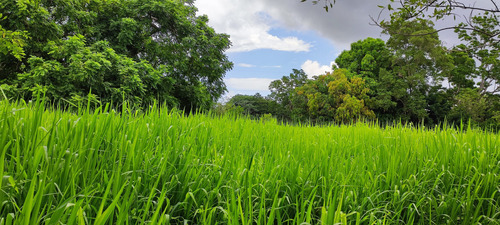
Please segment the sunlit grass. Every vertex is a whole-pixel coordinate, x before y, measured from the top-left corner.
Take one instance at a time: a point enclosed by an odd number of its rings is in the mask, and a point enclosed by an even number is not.
[[[124,110],[120,114],[103,108],[90,112],[84,108],[73,114],[55,110],[47,110],[39,103],[9,103],[4,101],[0,103],[0,187],[0,224],[298,224],[492,224],[500,223],[500,135],[478,130],[459,131],[452,129],[429,130],[400,125],[384,128],[359,123],[351,126],[285,126],[272,121],[256,121],[229,115],[220,117],[202,114],[189,115],[159,107],[153,107],[144,113]]]

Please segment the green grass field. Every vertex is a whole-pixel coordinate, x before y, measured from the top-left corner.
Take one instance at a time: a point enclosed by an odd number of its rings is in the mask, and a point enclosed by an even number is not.
[[[91,112],[85,110],[72,114],[57,110],[45,110],[41,103],[9,103],[3,100],[0,104],[0,178],[0,224],[297,224],[500,224],[500,135],[473,129],[463,131],[448,129],[431,130],[399,125],[383,129],[375,125],[359,124],[348,126],[286,126],[273,121],[261,122],[228,115],[220,117],[201,114],[186,116],[179,112],[155,106],[146,113],[124,111],[119,113],[104,109]]]

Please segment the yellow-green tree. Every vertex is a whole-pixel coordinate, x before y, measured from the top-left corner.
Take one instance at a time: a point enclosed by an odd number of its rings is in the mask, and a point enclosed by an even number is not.
[[[303,86],[296,89],[298,95],[306,97],[307,105],[307,111],[310,118],[314,121],[333,121],[346,123],[351,121],[355,121],[359,118],[367,118],[371,119],[375,118],[375,113],[364,104],[369,98],[368,93],[369,89],[362,78],[354,75],[347,70],[343,69],[336,69],[332,73],[328,73],[316,77]]]

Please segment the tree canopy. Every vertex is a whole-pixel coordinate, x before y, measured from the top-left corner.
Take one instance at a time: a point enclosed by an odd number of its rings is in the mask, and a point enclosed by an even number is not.
[[[73,1],[53,0],[37,0],[33,1],[1,1],[0,7],[4,17],[0,22],[0,29],[8,38],[0,42],[0,80],[11,95],[28,98],[40,91],[55,99],[69,99],[82,97],[91,92],[97,100],[104,102],[117,101],[124,97],[139,103],[147,103],[153,100],[157,100],[186,109],[208,107],[226,91],[223,79],[226,72],[233,67],[224,52],[231,46],[228,35],[217,33],[207,25],[208,20],[207,16],[196,16],[196,8],[191,1],[183,0],[77,0]]]
[[[374,112],[366,106],[365,101],[370,97],[366,94],[370,91],[361,77],[355,76],[344,69],[335,69],[332,73],[328,73],[316,77],[301,87],[296,89],[298,95],[303,96],[307,99],[307,111],[310,118],[314,121],[332,121],[348,123],[362,117],[371,119],[375,118]]]
[[[370,88],[368,106],[373,109],[377,117],[390,119],[399,118],[406,121],[435,123],[447,119],[458,123],[465,118],[481,124],[500,124],[496,118],[500,118],[499,98],[500,90],[500,25],[499,17],[500,9],[495,1],[484,1],[480,3],[457,0],[422,0],[402,1],[390,0],[389,4],[381,2],[379,7],[390,12],[390,18],[371,19],[390,37],[384,47],[382,40],[376,41],[369,39],[353,43],[350,51],[345,51],[335,60],[339,66],[362,76]],[[454,30],[460,42],[449,48],[444,47],[439,38],[439,33],[445,30]],[[326,9],[334,7],[335,0],[325,0],[323,1],[312,1],[313,5],[323,2]],[[433,22],[447,20],[436,27]],[[378,51],[372,51],[378,47]]]

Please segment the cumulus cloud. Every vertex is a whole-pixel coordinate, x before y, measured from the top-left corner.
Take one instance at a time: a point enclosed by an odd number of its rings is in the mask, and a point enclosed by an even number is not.
[[[381,11],[378,5],[385,5],[390,1],[386,0],[369,1],[365,0],[347,0],[337,1],[333,8],[327,12],[322,7],[322,1],[317,5],[313,5],[310,1],[303,3],[299,1],[281,0],[275,0],[271,1],[263,0],[258,0],[268,2],[270,13],[274,19],[281,22],[287,28],[301,30],[312,30],[317,32],[322,36],[333,42],[338,49],[348,49],[352,42],[369,37],[380,37],[381,30],[379,27],[372,25],[371,17],[377,19],[380,13],[381,18],[386,18],[389,13]]]
[[[340,49],[348,49],[351,42],[370,37],[380,37],[381,28],[370,25],[371,21],[370,16],[377,18],[381,9],[376,6],[388,4],[389,0],[368,1],[364,0],[351,0],[337,1],[333,8],[328,13],[319,5],[313,5],[310,1],[302,3],[298,0],[251,0],[198,0],[194,3],[199,9],[199,14],[207,14],[210,20],[209,24],[214,27],[217,31],[230,34],[233,46],[229,51],[248,51],[256,49],[270,49],[286,51],[309,51],[312,45],[294,37],[277,37],[269,33],[271,27],[279,26],[291,30],[311,30],[330,40]],[[384,18],[388,13],[381,13]]]
[[[313,78],[311,77],[316,76],[324,74],[327,72],[332,72],[332,66],[334,63],[335,62],[331,62],[330,66],[326,65],[320,65],[320,63],[316,61],[308,60],[302,64],[301,69],[307,74],[309,78]]]
[[[227,78],[229,79],[225,79],[225,84],[226,82],[227,88],[231,91],[253,91],[257,92],[268,91],[269,84],[273,81],[273,79],[261,78]]]
[[[268,5],[266,1],[231,0],[198,0],[195,3],[199,10],[198,14],[205,14],[209,16],[209,24],[214,27],[217,32],[229,34],[233,45],[228,52],[241,52],[250,51],[258,49],[269,49],[283,51],[300,52],[309,51],[312,45],[295,37],[280,37],[270,34],[272,18],[266,13]]]

